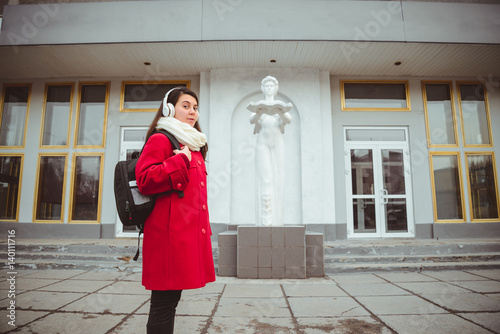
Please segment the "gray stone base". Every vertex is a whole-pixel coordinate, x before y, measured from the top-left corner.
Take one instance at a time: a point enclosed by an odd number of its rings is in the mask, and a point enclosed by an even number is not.
[[[239,278],[249,278],[270,279],[320,277],[324,276],[324,253],[323,249],[324,237],[322,233],[306,231],[306,226],[276,226],[270,227],[241,225],[234,229],[235,226],[231,226],[231,230],[219,233],[218,238],[219,257],[218,262],[218,276],[235,276]]]

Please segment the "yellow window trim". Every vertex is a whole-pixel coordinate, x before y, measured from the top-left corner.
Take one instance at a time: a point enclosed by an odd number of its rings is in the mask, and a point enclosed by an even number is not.
[[[58,82],[54,83],[53,82],[49,83],[46,83],[45,87],[42,113],[40,134],[39,149],[52,149],[65,148],[69,148],[70,144],[70,131],[72,119],[74,96],[74,89],[75,85],[74,82]],[[48,89],[52,86],[71,86],[70,106],[69,115],[67,131],[67,141],[66,145],[43,145],[43,134],[45,119]]]
[[[19,184],[18,189],[17,203],[18,203],[16,212],[15,219],[0,219],[0,221],[5,222],[18,222],[19,219],[20,201],[21,194],[22,184],[23,168],[24,164],[24,154],[20,153],[13,153],[11,154],[7,153],[0,153],[0,156],[16,157],[20,157],[21,159],[20,170],[18,171],[19,175]]]
[[[5,96],[5,92],[6,88],[11,87],[29,87],[27,106],[25,123],[24,127],[23,142],[22,146],[0,146],[1,149],[24,149],[25,147],[26,141],[27,127],[29,119],[29,114],[31,98],[32,87],[32,83],[15,83],[11,84],[3,84],[2,94],[0,98],[0,125],[2,121],[4,102]]]
[[[101,216],[102,196],[103,182],[104,160],[104,153],[93,152],[95,153],[74,153],[72,159],[72,165],[67,169],[71,171],[71,185],[70,192],[69,209],[69,213],[68,222],[72,224],[100,224]],[[95,220],[73,220],[72,218],[73,214],[74,202],[75,173],[76,158],[81,156],[101,157],[100,163],[99,180],[99,188],[98,192],[99,196],[98,204],[97,219]]]
[[[411,111],[410,95],[409,88],[409,80],[340,80],[341,100],[341,111]],[[345,105],[345,91],[344,87],[345,83],[359,83],[382,84],[405,84],[405,89],[407,108],[347,108]]]
[[[140,84],[147,85],[161,84],[178,85],[186,85],[187,88],[190,88],[190,80],[172,80],[158,81],[152,80],[154,81],[123,81],[121,89],[120,108],[120,112],[157,112],[160,105],[158,105],[158,108],[148,109],[125,109],[124,107],[125,89],[126,85],[136,85]]]
[[[431,177],[431,182],[433,203],[434,211],[433,209],[434,223],[462,223],[466,222],[466,216],[464,198],[464,193],[462,177],[461,161],[460,156],[460,152],[456,151],[447,151],[449,152],[441,151],[430,151],[429,154],[430,171]],[[438,219],[437,214],[437,200],[436,193],[434,172],[433,165],[433,156],[456,156],[457,158],[459,177],[460,195],[461,201],[462,215],[463,219]]]
[[[68,153],[39,153],[37,163],[37,172],[36,176],[34,197],[33,206],[33,222],[38,223],[64,223],[64,210],[65,204],[66,182],[66,172],[68,169]],[[61,220],[40,220],[36,219],[37,208],[39,192],[40,173],[41,171],[40,166],[41,158],[46,156],[61,157],[65,158],[64,168],[63,183],[63,187],[61,209]]]
[[[499,196],[498,185],[498,180],[496,172],[496,167],[495,156],[494,152],[488,151],[480,152],[476,151],[474,152],[465,152],[466,170],[467,181],[468,189],[469,206],[470,210],[471,220],[472,223],[477,222],[500,222],[500,202]],[[470,179],[469,171],[468,156],[472,156],[474,155],[490,155],[492,159],[492,164],[495,188],[497,203],[497,215],[499,218],[495,219],[474,219],[473,208]]]
[[[478,81],[457,81],[456,84],[457,86],[458,102],[460,114],[462,135],[464,147],[469,148],[489,148],[493,147],[493,139],[490,116],[487,90],[485,86],[482,82]],[[488,126],[488,133],[490,141],[490,144],[483,144],[475,145],[467,144],[465,140],[465,132],[463,116],[462,107],[462,103],[460,91],[460,85],[469,85],[471,84],[482,85],[484,93],[484,97],[485,109]]]
[[[77,101],[77,105],[75,119],[74,139],[73,148],[103,148],[105,147],[107,128],[108,109],[110,90],[110,81],[100,81],[96,82],[79,82]],[[104,112],[102,142],[100,145],[77,145],[79,126],[79,122],[81,98],[81,91],[83,86],[91,86],[93,85],[102,85],[106,86],[105,100],[104,103],[105,108]]]
[[[456,116],[455,105],[455,101],[452,81],[422,81],[422,89],[424,109],[425,118],[426,126],[427,142],[429,148],[458,148],[459,146],[458,130]],[[430,132],[428,111],[427,102],[426,85],[431,85],[435,84],[449,84],[451,109],[453,121],[455,144],[432,144]]]

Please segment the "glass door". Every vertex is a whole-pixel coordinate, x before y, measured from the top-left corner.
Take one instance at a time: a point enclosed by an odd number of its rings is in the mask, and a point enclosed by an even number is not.
[[[120,146],[120,153],[119,160],[128,160],[139,154],[144,144],[148,128],[146,127],[121,127]],[[123,226],[117,213],[116,218],[116,237],[137,237],[139,230],[134,226]]]
[[[394,133],[385,133],[379,131],[393,131],[393,129],[371,129],[361,129],[373,133],[368,137],[354,135],[346,130],[346,174],[348,215],[348,237],[352,238],[369,237],[413,237],[414,233],[411,194],[409,155],[408,147],[406,141],[406,130],[399,135]]]

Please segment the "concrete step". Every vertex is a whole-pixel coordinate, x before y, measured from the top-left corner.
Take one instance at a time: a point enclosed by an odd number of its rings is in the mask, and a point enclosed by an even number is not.
[[[325,270],[326,274],[361,272],[441,270],[468,269],[500,268],[500,240],[496,239],[488,240],[448,240],[444,241],[428,240],[378,240],[346,241],[326,242],[324,248]],[[89,240],[43,240],[19,240],[15,245],[15,270],[30,269],[71,269],[124,271],[141,272],[142,257],[137,262],[132,260],[137,250],[137,239]],[[0,256],[5,260],[8,256],[8,251],[6,243],[0,243]],[[213,246],[214,261],[216,268],[218,261],[218,245],[214,241]],[[7,260],[2,267],[6,268]]]

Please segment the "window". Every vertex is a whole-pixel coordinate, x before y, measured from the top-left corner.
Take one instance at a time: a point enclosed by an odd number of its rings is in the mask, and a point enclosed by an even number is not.
[[[424,82],[422,87],[427,128],[427,137],[429,147],[458,147],[457,132],[452,87],[451,82]]]
[[[471,212],[471,221],[484,221],[499,220],[498,190],[494,153],[470,152],[466,152],[467,168],[469,191],[469,197]]]
[[[434,211],[434,219],[436,222],[455,221],[465,222],[465,215],[463,201],[463,192],[459,152],[430,152],[431,176],[431,180],[433,189]]]
[[[18,217],[19,201],[21,184],[21,180],[23,161],[23,154],[18,154],[6,155],[0,154],[0,220],[17,221]]]
[[[45,92],[45,100],[42,118],[41,147],[68,147],[69,137],[69,127],[71,119],[72,100],[74,84],[70,83],[68,84],[47,84]]]
[[[341,95],[342,111],[411,111],[408,83],[407,81],[341,81]]]
[[[31,84],[19,84],[17,85],[10,85],[4,86],[3,90],[0,116],[1,120],[0,131],[0,146],[20,147],[24,147],[24,141],[28,116],[29,104],[31,89]]]
[[[181,86],[190,87],[190,81],[171,81],[149,82],[142,81],[140,82],[122,82],[122,96],[120,106],[120,111],[125,112],[132,112],[136,111],[147,112],[156,112],[160,106],[166,93],[173,88]]]
[[[490,122],[490,118],[486,91],[482,83],[476,83],[461,82],[457,83],[459,95],[460,109],[463,137],[465,147],[489,147],[493,146]]]
[[[86,147],[103,148],[105,141],[105,133],[107,118],[109,87],[109,82],[104,83],[81,83],[79,87],[79,103],[77,113],[77,117],[75,147]]]
[[[82,222],[86,223],[93,222],[98,222],[100,219],[100,207],[101,199],[100,197],[102,185],[102,166],[103,154],[89,153],[73,155],[73,170],[71,191],[70,216],[70,222]]]
[[[41,154],[38,160],[38,174],[35,193],[35,209],[34,216],[36,221],[56,221],[63,222],[64,207],[63,203],[64,197],[66,164],[67,154]]]

